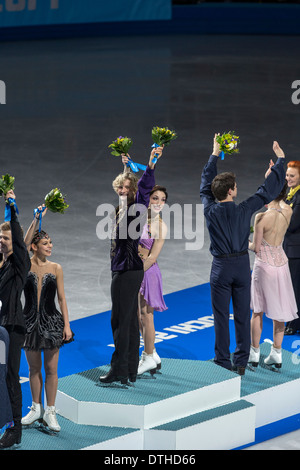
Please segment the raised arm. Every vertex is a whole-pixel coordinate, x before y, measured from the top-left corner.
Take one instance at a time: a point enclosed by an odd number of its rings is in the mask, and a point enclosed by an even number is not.
[[[159,147],[152,149],[149,159],[149,163],[147,167],[142,176],[138,182],[138,190],[136,194],[135,201],[136,203],[141,204],[148,208],[150,197],[150,193],[155,184],[154,170],[156,165],[157,164],[153,162],[154,158],[160,159],[163,151],[163,147]]]
[[[127,154],[128,155],[122,154],[122,160],[124,167],[123,173],[126,174],[130,172],[130,168],[127,164],[130,158],[130,156],[131,155]]]
[[[271,159],[268,171],[266,173],[266,178],[264,182],[258,189],[255,194],[251,196],[241,204],[246,204],[251,211],[253,213],[257,211],[263,207],[263,205],[267,204],[276,198],[280,193],[284,185],[285,181],[285,171],[284,167],[285,159],[285,155],[283,151],[280,147],[277,141],[274,141],[273,146],[273,151],[277,157],[277,161],[274,165]]]
[[[37,229],[39,221],[39,213],[36,213],[34,217],[32,222],[29,227],[24,238],[24,241],[26,245],[28,252],[30,251],[31,243],[32,240],[35,232]],[[48,208],[45,208],[42,213],[42,217],[44,217],[46,215],[47,209]],[[38,210],[41,211],[45,206],[44,204],[40,206],[38,206]]]
[[[220,154],[220,145],[217,141],[216,138],[221,134],[217,133],[214,135],[213,146],[213,150],[212,155],[219,156]]]
[[[208,162],[205,166],[202,172],[201,178],[200,191],[200,196],[206,209],[210,206],[209,205],[215,202],[215,198],[212,193],[211,189],[211,185],[213,180],[217,174],[217,163],[218,157],[220,153],[220,145],[215,138],[220,134],[215,134],[213,141],[213,148],[211,156],[209,158]]]
[[[14,256],[18,259],[18,263],[20,270],[29,268],[30,264],[29,258],[23,238],[23,232],[18,220],[15,205],[10,205],[11,213],[11,218],[10,223],[12,238],[12,244],[13,252]],[[8,199],[16,199],[14,192],[11,190],[6,193],[6,205],[10,204]]]
[[[153,170],[155,168],[155,164],[153,161],[156,157],[157,161],[160,157],[161,158],[164,146],[159,147],[153,148],[150,154],[148,166]]]

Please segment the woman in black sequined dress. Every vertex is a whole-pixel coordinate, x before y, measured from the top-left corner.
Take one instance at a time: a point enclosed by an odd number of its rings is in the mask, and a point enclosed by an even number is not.
[[[43,421],[51,430],[56,431],[60,430],[56,417],[55,402],[58,381],[57,368],[60,348],[64,343],[72,340],[72,333],[69,322],[67,305],[64,290],[63,271],[60,265],[46,259],[51,256],[52,242],[48,234],[43,231],[34,231],[37,223],[34,219],[25,237],[25,242],[33,253],[31,260],[31,268],[24,289],[25,300],[24,313],[27,329],[24,346],[29,367],[29,375],[32,398],[32,405],[30,411],[22,420],[22,425],[29,425],[36,421]],[[43,384],[42,371],[42,350],[44,354],[45,382],[45,389],[48,407],[44,410],[42,403],[42,390]],[[55,300],[56,294],[61,312],[56,307]]]

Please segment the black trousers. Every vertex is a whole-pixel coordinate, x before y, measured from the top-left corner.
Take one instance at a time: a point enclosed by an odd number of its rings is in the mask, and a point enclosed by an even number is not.
[[[215,339],[215,363],[225,368],[232,369],[230,354],[229,310],[231,298],[233,306],[236,344],[236,348],[233,357],[233,364],[240,367],[246,367],[249,355],[251,342],[250,327],[250,296],[251,276],[249,256],[250,255],[246,254],[242,256],[229,258],[214,258],[212,265],[210,278],[212,306],[214,317]]]
[[[9,344],[9,336],[4,327],[0,327],[0,435],[1,433],[1,429],[7,425],[13,420],[10,399],[7,388],[7,384],[6,380],[7,374],[7,367]]]
[[[128,377],[128,374],[136,374],[138,369],[140,336],[137,312],[138,306],[138,295],[140,287],[144,274],[143,270],[135,271],[113,272],[112,276],[111,291],[112,304],[111,321],[115,350],[111,359],[111,368],[114,374],[124,377]]]
[[[21,355],[21,351],[24,344],[25,334],[22,328],[17,328],[6,327],[9,334],[9,347],[7,367],[7,375],[6,379],[8,392],[11,404],[13,418],[15,426],[21,425],[22,413],[22,393],[21,386],[19,378],[19,374]]]

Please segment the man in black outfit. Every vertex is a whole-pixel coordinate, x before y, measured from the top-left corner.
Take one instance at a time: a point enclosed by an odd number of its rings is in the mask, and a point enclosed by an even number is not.
[[[0,227],[0,253],[2,253],[2,259],[0,263],[0,298],[2,305],[0,316],[0,325],[6,329],[9,335],[9,348],[7,368],[7,386],[12,408],[14,426],[6,430],[0,442],[0,449],[8,448],[21,442],[22,430],[21,420],[22,416],[22,393],[19,378],[19,371],[21,355],[21,349],[24,343],[26,327],[22,311],[21,296],[31,264],[27,249],[23,239],[23,234],[17,217],[15,205],[9,205],[15,201],[14,191],[9,191],[6,196],[6,206],[11,212],[11,218],[10,222],[4,222]]]

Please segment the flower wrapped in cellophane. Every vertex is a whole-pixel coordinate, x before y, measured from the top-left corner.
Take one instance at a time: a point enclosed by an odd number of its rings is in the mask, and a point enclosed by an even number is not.
[[[127,155],[128,152],[133,143],[133,142],[130,138],[126,137],[119,136],[118,138],[111,143],[108,147],[112,149],[112,150],[111,154],[115,156],[120,156],[123,154]]]
[[[123,154],[128,155],[128,152],[133,143],[133,142],[130,138],[126,137],[119,136],[118,138],[111,143],[108,147],[112,149],[111,154],[115,156],[120,156]],[[140,169],[144,171],[146,168],[146,166],[138,163],[133,162],[131,158],[129,157],[128,156],[129,159],[127,164],[128,168],[129,166],[133,172],[137,173]]]
[[[0,180],[0,196],[6,197],[7,193],[11,190],[14,191],[14,186],[15,178],[9,175],[10,174],[4,174],[6,175],[2,175],[2,177]],[[7,198],[7,203],[5,207],[5,215],[4,220],[6,221],[10,221],[11,219],[11,211],[10,207],[15,205],[15,210],[17,214],[19,213],[17,205],[15,199],[11,198]]]
[[[230,131],[226,133],[224,133],[220,136],[219,134],[216,138],[217,142],[220,144],[221,158],[224,159],[224,155],[225,153],[231,155],[237,153],[239,153],[238,144],[240,141],[239,136],[235,135],[234,131]]]
[[[164,145],[169,145],[171,141],[177,138],[177,134],[173,131],[169,129],[166,127],[162,128],[157,126],[152,128],[152,139],[154,143],[152,146],[154,148],[160,147]],[[154,158],[153,161],[154,165],[157,161],[157,158]]]
[[[5,197],[8,191],[13,190],[14,190],[14,186],[15,178],[11,176],[8,174],[4,175],[2,175],[2,177],[0,180],[0,196],[4,196]]]
[[[176,132],[171,130],[166,127],[162,128],[158,127],[153,127],[152,132],[152,137],[153,141],[156,146],[169,145],[169,143],[173,140],[177,138],[177,134],[175,133]]]
[[[57,212],[60,213],[64,213],[65,211],[69,206],[66,202],[66,196],[64,196],[58,188],[55,188],[50,191],[45,197],[45,204],[46,208],[55,213]]]

